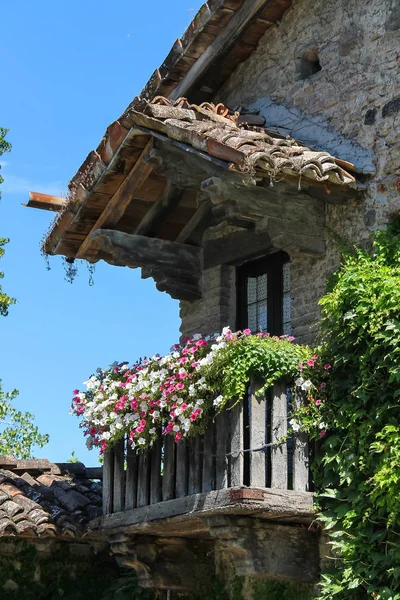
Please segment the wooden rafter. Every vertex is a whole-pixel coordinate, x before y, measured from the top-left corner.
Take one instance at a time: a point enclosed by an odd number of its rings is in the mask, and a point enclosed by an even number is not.
[[[151,138],[142,152],[140,157],[131,170],[129,174],[111,198],[106,207],[91,229],[89,233],[81,245],[76,255],[76,258],[85,258],[85,255],[92,243],[92,239],[91,235],[96,231],[104,227],[111,227],[117,223],[124,214],[135,193],[143,184],[152,172],[152,167],[149,163],[144,161],[143,158],[149,151],[152,148],[153,142]]]
[[[266,4],[268,0],[245,0],[243,4],[235,13],[221,32],[201,55],[171,93],[169,97],[174,100],[186,95],[190,89],[223,52],[227,51],[240,34],[258,12]]]
[[[28,203],[22,205],[24,206],[57,212],[63,208],[69,201],[65,198],[31,191],[29,194],[29,199]]]
[[[168,214],[170,214],[178,205],[183,195],[183,191],[179,189],[168,180],[165,189],[159,198],[148,211],[135,230],[135,235],[154,235],[157,233],[160,226]]]

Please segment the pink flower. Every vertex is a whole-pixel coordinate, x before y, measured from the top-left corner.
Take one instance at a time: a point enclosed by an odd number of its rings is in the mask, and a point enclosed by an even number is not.
[[[311,359],[310,359],[308,360],[307,361],[307,365],[310,367],[314,367],[315,361]]]
[[[251,335],[251,330],[247,328],[243,330],[243,334],[247,335]]]
[[[331,367],[332,366],[328,363],[329,364],[325,364],[324,367],[325,370],[329,370]]]
[[[143,427],[143,429],[146,425],[146,420],[142,419],[140,422],[140,427]]]
[[[184,389],[184,384],[182,383],[177,383],[179,384],[175,384],[177,385],[175,386],[177,390],[181,390]]]
[[[196,368],[199,364],[198,362],[193,362],[191,365],[192,368]]]
[[[185,379],[187,377],[187,373],[185,372],[183,373],[179,373],[179,378],[181,379]]]
[[[318,406],[321,405],[321,399],[317,399],[315,403],[317,407]]]
[[[189,417],[192,422],[194,422],[195,421],[197,417],[196,412],[194,412],[189,416],[191,417]]]
[[[324,429],[320,431],[319,434],[320,438],[324,437],[326,433],[326,430]]]
[[[300,370],[303,370],[305,368],[303,364],[300,364],[299,367]]]
[[[189,351],[192,354],[196,353],[197,349],[198,348],[194,346],[190,348]]]
[[[138,403],[135,397],[131,402],[131,407],[134,411],[135,410],[138,408]]]
[[[324,382],[320,384],[320,389],[325,389],[326,387],[326,383]]]
[[[184,356],[185,357],[180,357],[177,361],[178,363],[182,363],[183,364],[187,362],[188,360],[188,358]]]
[[[79,394],[79,390],[77,389],[76,388],[73,392],[73,394],[74,396]]]
[[[288,336],[287,340],[288,338],[288,342],[289,341],[291,342],[295,340],[295,337],[293,336]]]
[[[186,403],[183,403],[181,406],[181,408],[183,411],[187,409],[187,407],[188,407]]]
[[[180,432],[178,432],[175,436],[175,442],[179,442],[182,437],[182,433]]]
[[[313,357],[314,360],[317,360],[318,359],[318,355],[316,354],[314,354]]]
[[[202,347],[207,346],[207,342],[205,340],[201,339],[197,341],[196,344],[197,347]]]

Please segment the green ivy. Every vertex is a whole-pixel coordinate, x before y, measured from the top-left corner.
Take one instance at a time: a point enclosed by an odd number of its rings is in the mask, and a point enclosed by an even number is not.
[[[321,598],[327,599],[372,598],[379,600],[400,600],[400,594],[400,346],[400,222],[394,222],[384,231],[376,232],[372,250],[368,252],[357,248],[344,253],[341,266],[330,282],[328,292],[320,302],[323,310],[322,329],[323,342],[322,358],[333,364],[326,390],[327,401],[320,406],[321,418],[326,421],[329,434],[321,444],[314,467],[314,481],[319,491],[325,529],[329,532],[331,545],[337,557],[331,572],[323,574]]]

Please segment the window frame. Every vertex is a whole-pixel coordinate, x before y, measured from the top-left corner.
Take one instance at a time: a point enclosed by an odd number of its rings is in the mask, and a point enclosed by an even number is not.
[[[290,262],[290,257],[285,251],[280,251],[269,255],[266,255],[256,260],[247,262],[237,268],[237,329],[243,330],[248,327],[248,306],[247,279],[250,277],[258,277],[267,273],[267,330],[272,335],[283,335],[283,264]]]

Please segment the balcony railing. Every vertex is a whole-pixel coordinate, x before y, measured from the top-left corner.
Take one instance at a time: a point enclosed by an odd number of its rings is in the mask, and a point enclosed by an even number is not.
[[[270,488],[282,490],[309,491],[308,438],[302,433],[294,434],[287,439],[288,417],[291,402],[302,402],[301,397],[291,398],[284,383],[276,384],[266,392],[260,393],[261,383],[251,382],[248,397],[232,409],[224,411],[212,421],[204,434],[175,443],[172,435],[166,435],[156,441],[151,450],[138,452],[127,444],[127,440],[122,440],[104,456],[103,482],[103,515],[147,506],[200,493],[246,486],[252,488]]]

